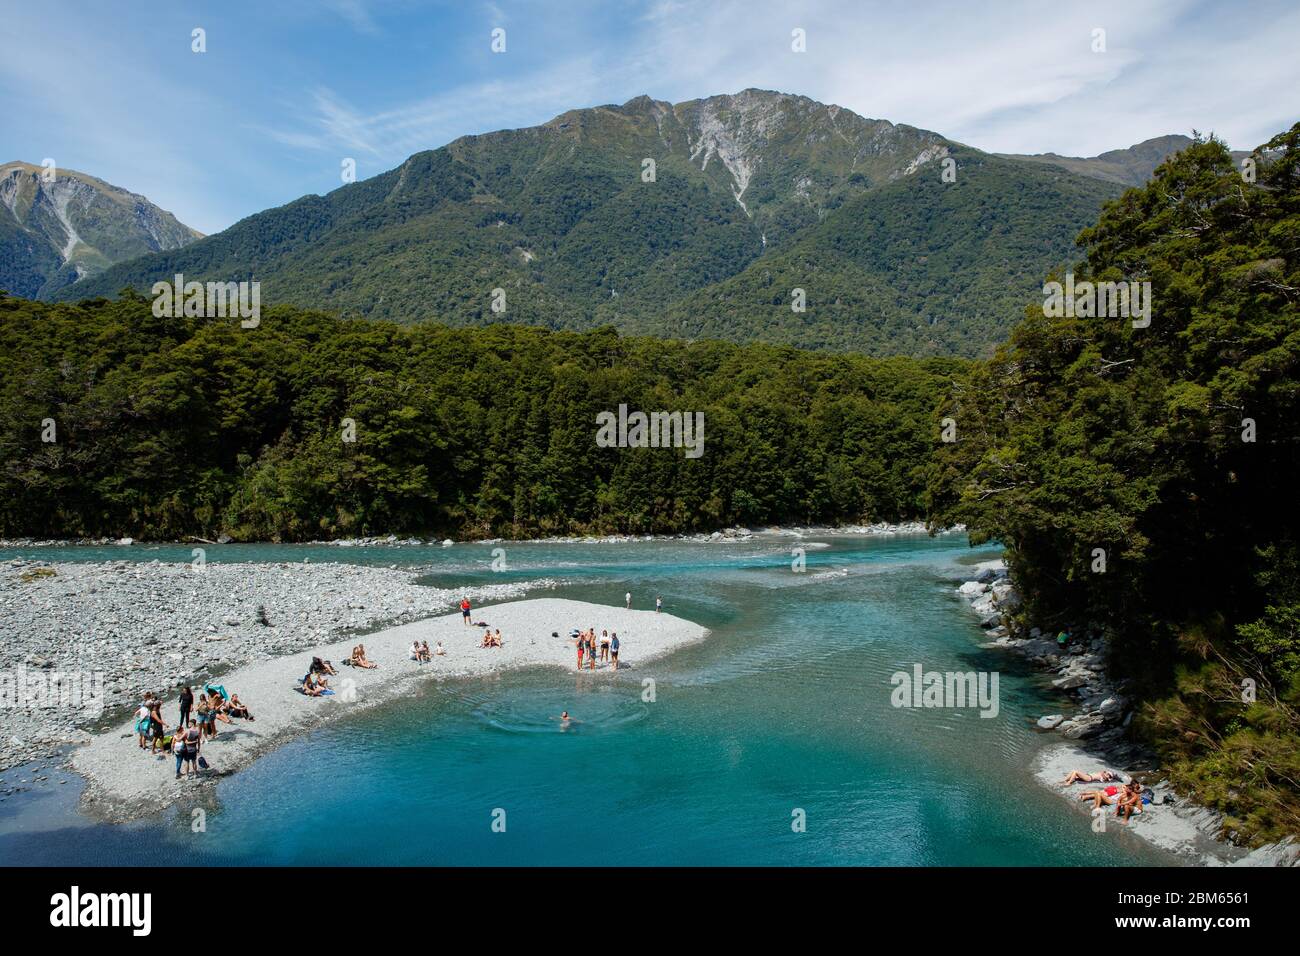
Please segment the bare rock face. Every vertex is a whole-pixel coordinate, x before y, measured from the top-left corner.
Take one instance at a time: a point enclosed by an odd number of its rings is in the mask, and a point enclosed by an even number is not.
[[[0,232],[0,288],[24,297],[45,297],[83,277],[95,274],[120,261],[159,251],[180,248],[202,236],[143,197],[77,171],[13,162],[0,166],[0,219],[9,219],[8,227]]]

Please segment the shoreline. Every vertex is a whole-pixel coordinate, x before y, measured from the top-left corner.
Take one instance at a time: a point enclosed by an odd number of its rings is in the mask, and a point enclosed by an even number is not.
[[[1125,695],[1126,681],[1112,682],[1107,670],[1105,637],[1087,628],[1064,649],[1037,627],[1030,628],[1026,636],[1016,636],[1008,611],[1015,612],[1022,604],[1002,559],[975,564],[976,576],[955,589],[978,616],[991,639],[981,647],[1006,650],[1026,658],[1044,672],[1054,672],[1053,688],[1075,699],[1073,716],[1060,713],[1042,715],[1035,726],[1039,732],[1059,735],[1060,741],[1043,746],[1030,769],[1037,782],[1070,802],[1080,813],[1089,814],[1091,808],[1076,797],[1090,786],[1078,783],[1067,788],[1061,782],[1070,770],[1113,770],[1125,781],[1135,778],[1152,791],[1152,802],[1126,824],[1120,823],[1110,808],[1103,819],[1108,830],[1126,828],[1137,837],[1197,865],[1300,865],[1300,843],[1290,839],[1251,850],[1228,842],[1223,832],[1223,815],[1193,802],[1169,786],[1152,752],[1140,742],[1128,739],[1128,729],[1135,711],[1135,702]]]
[[[617,630],[623,645],[618,671],[606,665],[581,672],[586,679],[615,680],[709,634],[707,628],[673,615],[545,597],[476,608],[473,616],[503,631],[503,648],[479,648],[482,628],[464,626],[459,611],[400,625],[367,635],[362,642],[378,669],[366,670],[338,665],[359,639],[351,637],[242,667],[224,675],[221,682],[247,704],[257,720],[218,724],[218,737],[204,742],[202,752],[213,768],[194,779],[175,780],[173,756],[158,757],[139,751],[132,718],[98,734],[73,752],[68,765],[88,782],[81,798],[81,812],[106,822],[119,823],[155,813],[198,788],[206,788],[298,736],[399,697],[415,683],[482,676],[535,666],[575,670],[576,652],[566,635],[573,626]],[[340,674],[330,680],[334,696],[310,698],[295,689],[314,655],[334,661]],[[422,664],[409,660],[408,645],[416,639],[443,643],[447,655]],[[175,694],[166,697],[162,715],[169,724],[177,718]],[[557,714],[566,702],[556,700]]]
[[[414,621],[450,611],[463,594],[476,604],[520,597],[559,585],[553,578],[445,589],[418,583],[423,571],[336,563],[208,563],[201,573],[188,563],[146,561],[47,562],[35,558],[0,561],[0,697],[0,772],[84,741],[105,723],[132,712],[145,689],[161,690],[218,677],[241,666],[294,653],[380,627]],[[74,681],[71,694],[53,692],[55,678]]]
[[[286,542],[269,540],[237,541],[223,535],[216,542],[192,536],[184,540],[147,540],[128,537],[114,538],[43,539],[27,538],[0,539],[0,549],[131,546],[142,545],[227,545],[274,544],[288,546],[369,547],[451,547],[457,545],[529,544],[622,544],[646,541],[687,541],[701,543],[720,541],[741,541],[763,536],[798,537],[824,535],[860,536],[928,535],[932,533],[923,520],[835,526],[794,526],[733,527],[707,532],[664,534],[595,535],[555,536],[517,539],[496,537],[458,540],[446,538],[388,535]],[[933,530],[934,535],[965,532],[965,526]]]

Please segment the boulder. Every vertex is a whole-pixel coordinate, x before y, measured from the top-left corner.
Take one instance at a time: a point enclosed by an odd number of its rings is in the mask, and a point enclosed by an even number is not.
[[[1071,726],[1067,728],[1063,724],[1059,729],[1067,739],[1080,739],[1092,736],[1104,730],[1105,722],[1103,718],[1088,715],[1076,718],[1068,722]]]
[[[1087,678],[1081,675],[1072,673],[1057,679],[1052,682],[1053,687],[1058,689],[1069,690],[1076,689],[1083,686],[1087,682]]]
[[[1037,725],[1040,729],[1049,730],[1055,729],[1064,722],[1064,716],[1059,715],[1049,715],[1038,718]]]

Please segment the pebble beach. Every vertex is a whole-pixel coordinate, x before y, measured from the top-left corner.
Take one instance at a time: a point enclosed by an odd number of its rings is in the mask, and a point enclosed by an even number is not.
[[[13,560],[0,563],[0,740],[0,772],[40,757],[53,757],[66,745],[86,742],[94,732],[134,709],[146,689],[171,700],[175,686],[222,676],[232,670],[330,643],[343,636],[445,613],[465,594],[472,602],[501,601],[554,585],[550,579],[469,587],[453,592],[416,583],[420,575],[410,570],[331,563],[209,564],[201,571],[186,563],[116,561],[83,563]],[[71,703],[30,699],[60,675],[78,675],[86,689],[103,680],[100,698]]]

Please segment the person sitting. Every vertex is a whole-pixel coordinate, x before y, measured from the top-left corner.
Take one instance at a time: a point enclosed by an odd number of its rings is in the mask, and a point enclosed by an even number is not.
[[[214,691],[209,695],[209,706],[214,719],[219,720],[228,724],[233,723],[229,715],[229,709],[228,702],[222,698],[219,694]]]
[[[490,629],[485,629],[481,640],[480,647],[487,648],[493,646],[492,641],[492,634]]]
[[[426,640],[423,640],[421,646],[421,651],[422,659],[426,662],[432,662],[432,653]]]
[[[255,719],[249,710],[240,700],[238,694],[232,694],[231,698],[227,705],[227,712],[233,716],[252,721]]]
[[[441,641],[437,641],[434,652],[435,656],[445,656],[446,652],[443,646]]]
[[[1076,782],[1087,782],[1108,783],[1118,779],[1118,775],[1112,771],[1105,769],[1090,773],[1074,769],[1069,772],[1062,785],[1068,786]]]
[[[418,641],[414,641],[409,650],[409,659],[421,663],[421,649]]]
[[[370,669],[378,667],[376,663],[369,661],[363,644],[359,644],[353,651],[351,661],[353,666]]]
[[[497,628],[492,636],[490,646],[499,648],[503,646],[503,642],[500,630]]]
[[[1137,781],[1131,779],[1119,796],[1116,814],[1121,823],[1127,824],[1134,813],[1142,813],[1142,787]]]
[[[318,697],[322,695],[324,689],[318,681],[315,672],[310,672],[303,680],[301,688],[303,693],[308,696],[314,697]]]

